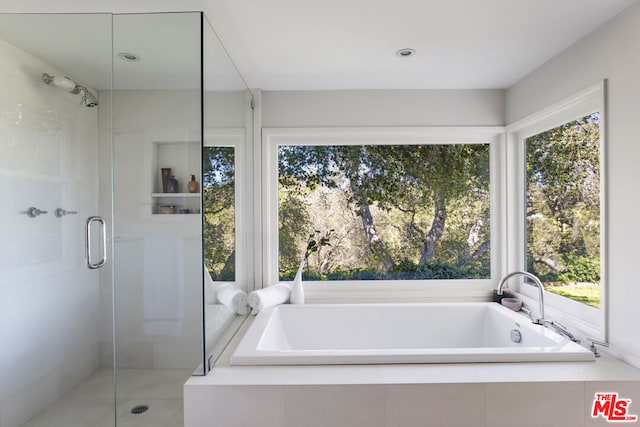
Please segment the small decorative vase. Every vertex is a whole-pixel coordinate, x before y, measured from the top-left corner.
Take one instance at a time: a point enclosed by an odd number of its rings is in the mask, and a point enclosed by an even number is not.
[[[179,184],[177,179],[172,175],[169,179],[167,185],[167,193],[179,193]]]
[[[161,168],[162,186],[162,192],[164,193],[168,192],[168,182],[171,176],[171,168]]]
[[[305,297],[304,296],[304,291],[302,283],[302,273],[306,260],[303,260],[300,265],[293,282],[291,285],[290,300],[290,304],[304,304]]]
[[[199,184],[197,180],[196,182],[195,175],[192,174],[191,176],[191,180],[188,184],[188,189],[189,193],[198,193],[199,189]]]

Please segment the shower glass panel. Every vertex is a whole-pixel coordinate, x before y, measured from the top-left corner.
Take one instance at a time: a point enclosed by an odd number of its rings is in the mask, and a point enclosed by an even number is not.
[[[249,229],[237,227],[248,222],[252,206],[244,171],[252,166],[247,144],[252,138],[251,96],[209,23],[200,12],[140,14],[0,14],[0,195],[0,338],[4,344],[0,356],[0,427],[182,426],[182,385],[190,375],[203,375],[218,349],[223,348],[245,317],[214,301],[204,307],[202,221],[204,187],[202,150],[217,150],[229,154],[233,162],[230,233],[233,243],[226,255],[232,276],[225,283],[250,292],[254,280]],[[207,286],[207,297],[215,299],[215,288],[221,281]],[[209,317],[204,335],[205,311]]]
[[[111,76],[111,14],[78,15],[2,14],[0,18],[0,187],[0,269],[2,276],[0,283],[0,421],[1,427],[72,426],[114,425],[114,367],[111,356],[112,316],[109,250],[104,251],[103,222],[98,216],[110,213],[110,197],[107,193],[107,209],[97,190],[101,172],[111,176],[109,153],[100,152],[98,140],[109,137]],[[90,269],[85,258],[85,246],[91,249]],[[101,160],[107,163],[107,171],[98,171]],[[86,228],[91,229],[91,240],[87,241]]]
[[[182,425],[182,385],[197,367],[203,373],[201,209],[200,192],[188,185],[192,177],[201,177],[202,113],[201,13],[153,13],[113,15],[113,143],[113,266],[115,303],[116,413],[119,421],[137,425],[146,419],[147,425]]]
[[[247,293],[253,290],[253,257],[250,230],[253,194],[249,190],[246,172],[251,165],[253,152],[247,148],[252,140],[253,113],[252,106],[252,96],[245,83],[208,20],[203,15],[203,81],[204,85],[202,171],[202,217],[204,296],[204,344],[205,372],[212,368],[221,353],[248,313],[248,307],[229,297],[235,293],[242,292]]]

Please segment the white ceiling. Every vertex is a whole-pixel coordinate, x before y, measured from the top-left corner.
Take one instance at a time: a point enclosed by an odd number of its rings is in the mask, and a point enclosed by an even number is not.
[[[187,10],[204,10],[249,86],[269,90],[374,89],[430,89],[507,88],[618,13],[633,4],[635,0],[304,0],[68,0],[59,3],[48,0],[2,1],[0,12],[133,12]],[[417,51],[416,56],[402,59],[395,56],[395,51],[409,46]]]
[[[0,14],[0,38],[31,54],[60,71],[44,67],[41,71],[48,74],[57,74],[61,72],[82,84],[95,89],[145,90],[150,89],[197,89],[201,87],[200,13],[160,13],[156,14],[123,14],[112,16],[108,14]],[[205,90],[242,90],[245,86],[220,42],[209,25],[205,22],[204,47]],[[127,62],[118,57],[119,53],[136,53],[141,59],[136,62]]]
[[[631,4],[632,0],[327,0],[228,0],[217,6],[218,14],[210,18],[238,66],[251,86],[266,89],[414,89],[507,88]],[[395,56],[396,50],[408,47],[418,51],[414,57],[402,59]]]

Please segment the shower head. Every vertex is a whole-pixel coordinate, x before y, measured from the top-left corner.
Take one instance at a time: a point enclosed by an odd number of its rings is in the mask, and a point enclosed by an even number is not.
[[[79,84],[69,77],[55,77],[43,72],[42,79],[46,84],[52,84],[56,87],[74,94],[78,94],[82,93],[82,102],[88,107],[94,107],[98,105],[98,100],[87,88]]]
[[[83,97],[82,100],[84,104],[88,107],[94,107],[98,105],[99,104],[97,98],[87,89],[81,86],[80,85],[80,89],[83,93]]]

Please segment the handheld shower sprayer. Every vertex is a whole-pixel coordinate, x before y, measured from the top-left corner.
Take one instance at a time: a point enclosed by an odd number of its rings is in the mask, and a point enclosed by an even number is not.
[[[88,107],[94,107],[98,105],[98,100],[87,88],[77,83],[69,77],[66,76],[62,77],[58,77],[52,76],[43,72],[42,79],[46,84],[50,85],[52,84],[58,88],[74,94],[82,94],[82,102]]]

